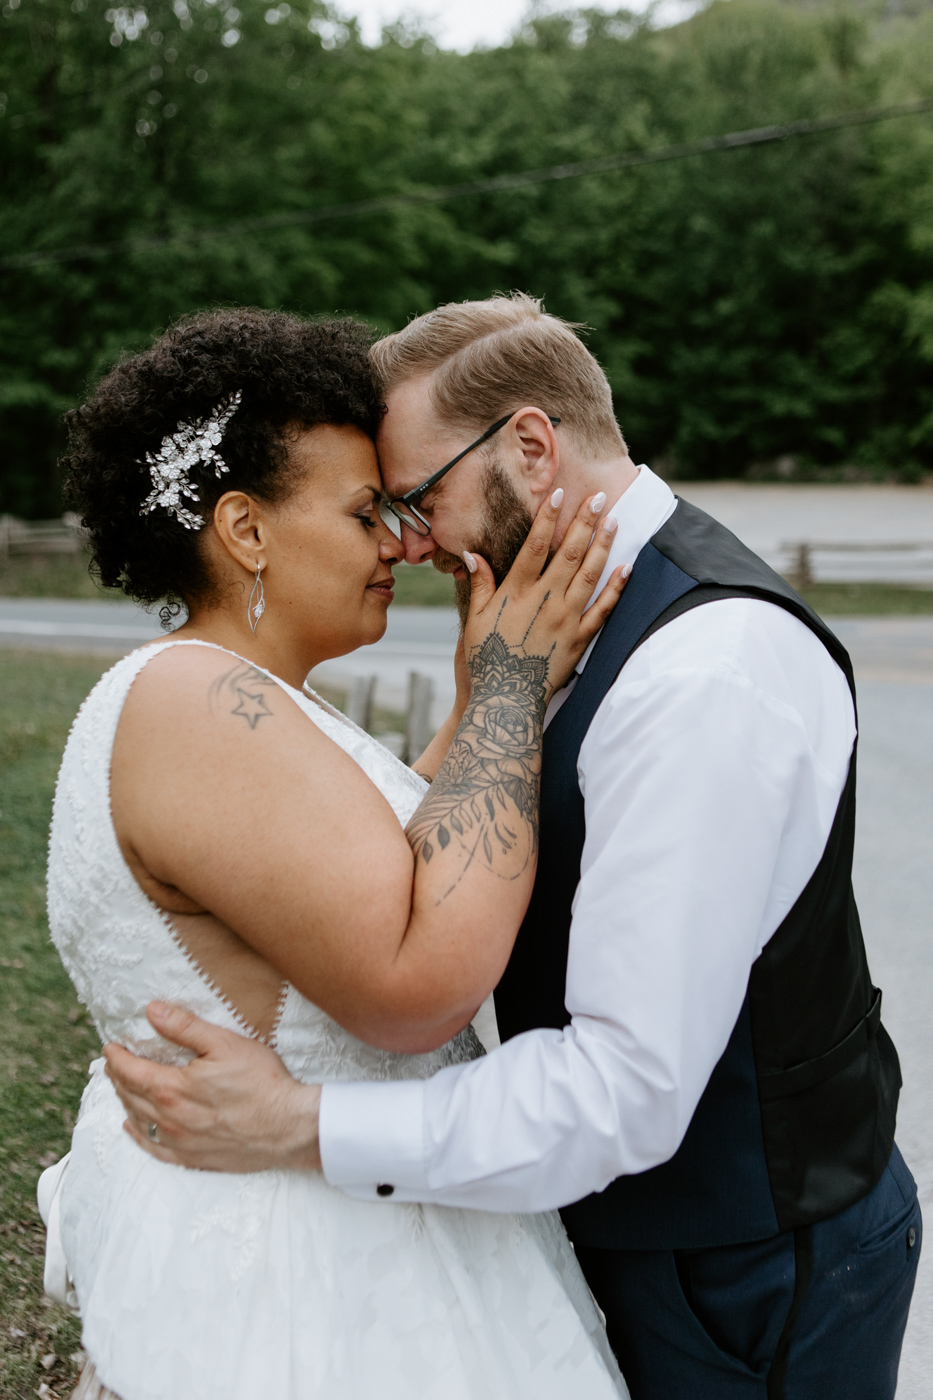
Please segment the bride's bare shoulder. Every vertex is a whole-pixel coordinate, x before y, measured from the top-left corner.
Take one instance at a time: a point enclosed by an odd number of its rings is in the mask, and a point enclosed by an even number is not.
[[[251,730],[256,728],[263,714],[301,712],[294,700],[271,674],[232,652],[209,643],[192,640],[167,647],[149,659],[134,680],[127,702],[127,713],[134,711],[166,717],[182,713],[188,721],[203,716],[218,719],[241,712],[240,718]]]
[[[264,670],[230,652],[204,645],[175,645],[153,656],[135,677],[116,729],[110,773],[112,811],[119,834],[137,845],[151,838],[164,844],[167,832],[197,826],[199,839],[224,840],[239,850],[245,834],[235,826],[245,812],[248,827],[260,818],[267,835],[297,820],[306,828],[332,820],[337,792],[341,811],[372,815],[374,809],[392,809],[350,756],[316,724],[304,707]]]
[[[173,766],[189,760],[193,749],[205,754],[232,744],[237,747],[241,760],[248,762],[251,749],[261,751],[267,762],[271,752],[282,746],[293,750],[297,740],[302,749],[335,750],[336,746],[311,720],[292,695],[266,671],[231,652],[212,645],[194,642],[170,646],[152,656],[134,678],[119,723],[114,757],[117,764],[129,754],[158,753]]]

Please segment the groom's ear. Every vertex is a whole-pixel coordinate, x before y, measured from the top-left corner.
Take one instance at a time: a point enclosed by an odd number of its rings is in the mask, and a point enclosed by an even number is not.
[[[519,471],[528,489],[536,496],[542,496],[550,491],[559,466],[559,446],[553,425],[547,415],[539,408],[530,406],[520,410],[512,419],[506,430],[510,436]]]

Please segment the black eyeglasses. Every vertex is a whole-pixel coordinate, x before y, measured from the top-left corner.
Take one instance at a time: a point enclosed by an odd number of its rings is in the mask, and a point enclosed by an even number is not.
[[[418,510],[416,504],[460,461],[484,443],[503,427],[515,416],[516,410],[498,420],[477,439],[432,475],[399,498],[383,502],[383,509],[388,510],[405,526],[421,536],[428,536],[431,532],[431,525]],[[548,415],[549,420],[555,428],[562,420],[558,417]]]

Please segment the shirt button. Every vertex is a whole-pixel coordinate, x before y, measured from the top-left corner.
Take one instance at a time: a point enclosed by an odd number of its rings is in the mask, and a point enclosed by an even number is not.
[[[393,1195],[395,1189],[393,1185],[386,1183],[381,1183],[376,1186],[377,1194],[381,1197],[389,1197]]]
[[[911,1248],[916,1244],[917,1233],[915,1227],[909,1227],[907,1234],[907,1239],[908,1247]]]

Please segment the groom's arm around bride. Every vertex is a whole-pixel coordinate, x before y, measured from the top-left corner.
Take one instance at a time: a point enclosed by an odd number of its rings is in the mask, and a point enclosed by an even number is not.
[[[635,1400],[744,1396],[879,1400],[892,1395],[921,1239],[915,1187],[893,1141],[900,1073],[868,969],[851,887],[855,802],[856,714],[851,666],[839,642],[790,588],[717,523],[675,497],[660,479],[629,461],[601,370],[572,331],[526,298],[500,298],[432,312],[374,348],[390,406],[378,439],[383,478],[396,505],[416,508],[402,532],[408,561],[444,563],[471,547],[507,569],[510,541],[544,492],[563,486],[568,520],[586,494],[604,489],[619,526],[606,569],[635,563],[624,597],[545,716],[538,879],[508,967],[495,996],[503,1047],[425,1082],[326,1084],[321,1093],[289,1082],[270,1052],[172,1012],[153,1023],[200,1055],[186,1071],[168,1071],[111,1050],[111,1070],[136,1123],[156,1122],[166,1160],[231,1169],[317,1163],[331,1183],[364,1200],[419,1201],[513,1212],[561,1209]],[[462,444],[509,410],[480,466],[468,460],[432,485],[463,427]]]

